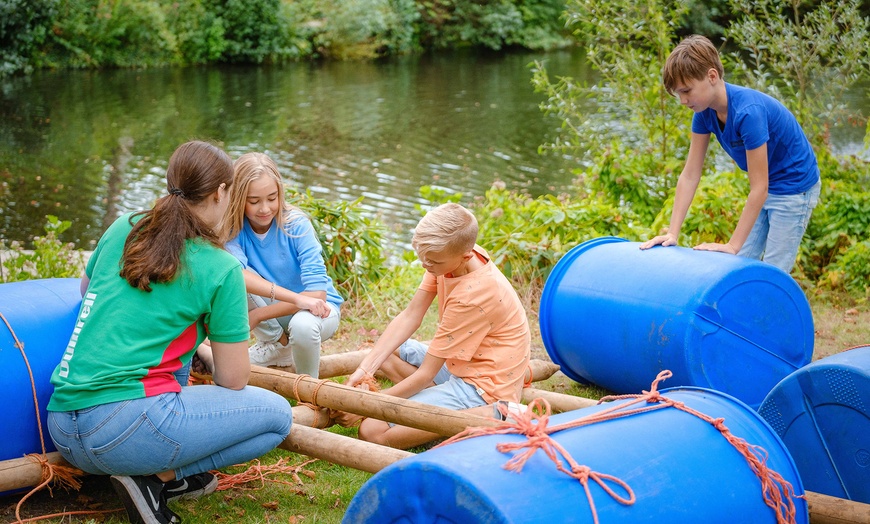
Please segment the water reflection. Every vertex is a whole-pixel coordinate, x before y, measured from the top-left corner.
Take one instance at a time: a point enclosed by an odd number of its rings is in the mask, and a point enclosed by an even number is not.
[[[407,242],[409,228],[418,220],[419,186],[430,185],[471,197],[481,195],[496,178],[536,194],[562,190],[571,182],[572,159],[538,155],[537,147],[557,133],[560,122],[539,113],[540,96],[532,92],[528,62],[544,58],[554,73],[583,77],[585,68],[580,54],[565,51],[547,54],[479,54],[471,52],[406,58],[374,63],[291,64],[273,67],[249,67],[47,72],[4,82],[0,99],[0,174],[3,178],[1,237],[21,240],[40,233],[46,213],[74,221],[68,239],[87,249],[119,213],[148,207],[165,190],[164,169],[171,153],[179,143],[194,138],[219,140],[233,157],[254,150],[269,152],[280,165],[290,187],[310,191],[325,198],[351,200],[364,196],[364,209],[391,227],[395,244]]]
[[[554,139],[562,122],[539,112],[542,96],[532,92],[528,63],[544,59],[552,76],[566,75],[593,82],[580,50],[545,53],[488,54],[469,51],[367,63],[302,63],[283,66],[45,72],[0,81],[0,239],[23,240],[41,234],[47,213],[74,222],[64,239],[88,249],[117,214],[149,207],[165,190],[164,172],[169,156],[179,144],[192,138],[218,140],[234,158],[248,151],[265,151],[276,159],[291,188],[310,191],[321,197],[351,201],[363,195],[365,211],[391,227],[390,245],[405,246],[418,217],[419,187],[426,185],[464,194],[463,202],[483,194],[495,179],[504,180],[509,188],[524,188],[534,195],[561,191],[570,185],[575,159],[537,154],[538,145]],[[850,129],[833,136],[840,152],[859,152],[864,129]]]

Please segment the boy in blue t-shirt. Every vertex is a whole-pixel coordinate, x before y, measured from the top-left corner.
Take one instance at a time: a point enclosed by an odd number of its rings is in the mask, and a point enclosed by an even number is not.
[[[679,233],[699,183],[711,132],[740,168],[747,171],[751,189],[734,231],[728,243],[702,243],[694,249],[724,252],[762,260],[790,273],[813,209],[817,205],[820,189],[820,175],[815,155],[809,142],[792,113],[774,98],[754,90],[726,83],[723,79],[724,70],[716,48],[705,36],[693,35],[683,40],[668,57],[663,72],[663,83],[668,92],[679,97],[681,103],[694,111],[691,140],[686,163],[678,179],[669,231],[640,245],[641,250],[657,245],[669,246],[678,244]]]

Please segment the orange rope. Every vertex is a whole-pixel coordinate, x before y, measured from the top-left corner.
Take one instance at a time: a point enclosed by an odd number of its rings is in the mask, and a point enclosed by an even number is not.
[[[235,474],[229,474],[218,471],[212,471],[218,479],[217,491],[233,489],[250,490],[261,489],[268,482],[278,483],[288,485],[303,485],[300,474],[313,479],[315,474],[311,471],[303,468],[319,459],[312,459],[297,465],[288,465],[288,457],[282,457],[274,464],[265,466],[261,465],[259,459],[255,459],[245,471]],[[289,474],[293,478],[293,483],[272,477],[279,474]],[[249,486],[256,482],[258,486]],[[234,467],[244,466],[240,464]]]
[[[20,510],[24,502],[42,488],[47,486],[51,494],[51,483],[56,479],[57,483],[65,489],[79,490],[81,483],[77,477],[82,476],[83,472],[73,467],[60,464],[52,464],[48,461],[44,434],[41,422],[39,404],[34,375],[24,348],[24,343],[20,341],[11,325],[4,315],[0,311],[0,317],[6,326],[15,342],[14,346],[18,348],[28,372],[30,380],[39,438],[42,451],[41,455],[36,453],[26,455],[41,464],[41,482],[23,497],[16,505],[15,513],[17,522],[23,522],[20,516]]]
[[[766,466],[767,452],[759,446],[753,445],[732,434],[724,424],[724,419],[716,419],[660,395],[657,390],[658,384],[673,375],[668,369],[659,373],[648,392],[644,391],[641,395],[627,395],[604,397],[599,402],[624,399],[631,399],[626,403],[617,405],[563,424],[547,427],[551,411],[548,401],[535,398],[523,414],[515,416],[516,423],[504,422],[495,427],[471,427],[435,447],[478,436],[492,434],[525,434],[528,441],[497,444],[496,449],[503,453],[525,450],[513,456],[503,467],[511,471],[520,472],[526,461],[540,448],[555,464],[557,469],[576,479],[583,485],[594,521],[598,523],[597,513],[588,485],[588,479],[594,480],[613,498],[621,504],[630,505],[635,501],[634,493],[624,481],[612,476],[591,471],[587,466],[579,465],[564,448],[551,438],[550,434],[560,431],[670,407],[676,408],[693,415],[713,425],[734,448],[744,456],[751,469],[760,480],[765,503],[775,511],[778,524],[795,523],[796,511],[793,500],[795,493],[792,485],[779,474]],[[628,497],[619,497],[604,481],[609,481],[624,489]],[[646,403],[646,406],[625,409],[637,403]],[[563,464],[563,460],[569,464],[567,469]]]

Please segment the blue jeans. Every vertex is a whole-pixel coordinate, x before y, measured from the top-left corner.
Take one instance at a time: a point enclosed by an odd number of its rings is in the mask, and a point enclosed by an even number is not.
[[[821,185],[819,180],[809,191],[794,195],[768,195],[757,219],[746,241],[738,253],[739,256],[762,260],[781,269],[787,273],[791,272],[804,234],[814,208],[818,203]]]
[[[282,442],[289,433],[292,419],[291,407],[285,398],[264,389],[248,386],[238,391],[211,385],[182,387],[181,393],[167,393],[151,397],[104,404],[80,410],[48,413],[48,430],[57,449],[68,462],[88,473],[118,475],[146,475],[174,470],[177,479],[211,470],[242,463],[265,454]]]
[[[288,335],[287,357],[292,359],[298,374],[306,374],[317,379],[319,375],[319,364],[321,348],[321,343],[332,337],[337,330],[340,319],[340,310],[330,302],[329,307],[332,313],[326,318],[317,317],[306,310],[302,310],[292,315],[265,320],[254,327],[253,333],[257,340],[263,342],[277,342],[285,331]],[[265,307],[278,301],[249,294],[248,299],[249,310],[260,307]]]
[[[456,410],[460,410],[484,405],[487,403],[475,386],[450,373],[444,364],[432,381],[437,385],[426,388],[408,399],[417,402]],[[428,346],[415,340],[410,339],[399,347],[399,354],[401,359],[419,368],[427,351]]]

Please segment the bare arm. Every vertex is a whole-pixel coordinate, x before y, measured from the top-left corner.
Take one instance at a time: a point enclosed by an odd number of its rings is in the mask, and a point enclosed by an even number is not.
[[[250,363],[248,353],[248,342],[226,343],[211,341],[214,370],[211,378],[215,384],[233,390],[240,390],[246,386],[250,375]]]
[[[81,278],[80,287],[81,295],[84,297],[86,293],[87,289],[89,285],[89,277],[85,274],[83,274]]]
[[[264,320],[292,314],[300,310],[308,310],[313,314],[322,318],[329,317],[330,310],[325,301],[326,291],[317,291],[298,293],[293,292],[266,280],[259,275],[249,270],[243,270],[246,292],[264,297],[270,297],[274,294],[274,298],[287,304],[274,304],[274,309],[269,309],[260,320]],[[257,315],[263,315],[262,311]]]
[[[430,385],[437,374],[445,363],[445,359],[433,356],[427,352],[420,367],[409,376],[392,387],[383,391],[383,393],[403,398],[408,398],[418,393]]]
[[[656,245],[669,246],[678,245],[679,234],[700,181],[704,162],[710,139],[710,134],[702,134],[692,133],[688,155],[686,163],[678,179],[674,201],[674,206],[667,234],[657,236],[641,244],[640,249],[647,249]]]
[[[377,371],[387,358],[419,328],[426,313],[435,298],[436,294],[418,289],[407,307],[392,320],[376,342],[374,347],[362,361],[357,369],[348,379],[347,385],[354,386],[368,374],[372,375]]]
[[[763,145],[755,149],[747,151],[747,164],[750,189],[748,197],[734,231],[729,242],[724,244],[716,243],[705,243],[698,245],[694,249],[724,252],[733,254],[737,254],[747,239],[765,201],[768,194],[768,173],[767,144]]]

